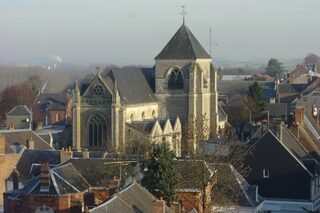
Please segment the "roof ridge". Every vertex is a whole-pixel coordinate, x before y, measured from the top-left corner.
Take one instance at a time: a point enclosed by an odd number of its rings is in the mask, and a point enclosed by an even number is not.
[[[188,39],[191,46],[192,51],[194,59],[195,57],[196,59],[195,48],[194,50],[194,45],[191,39],[190,40],[190,35],[194,37],[190,30],[189,29],[184,23],[183,26],[186,31],[187,35],[187,39]]]

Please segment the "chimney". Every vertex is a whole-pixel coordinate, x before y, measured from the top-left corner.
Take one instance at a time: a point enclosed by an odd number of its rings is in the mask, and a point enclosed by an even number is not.
[[[63,163],[71,159],[72,157],[73,156],[71,147],[67,147],[69,148],[62,148],[60,152],[60,163]]]
[[[16,168],[17,167],[15,167],[12,174],[13,188],[14,190],[18,190],[19,188],[19,183],[18,178],[19,174]]]
[[[160,200],[154,200],[152,204],[152,213],[165,213],[165,202],[161,196]]]
[[[5,140],[5,135],[0,134],[0,155],[4,155],[5,153],[5,143],[6,145]]]
[[[83,152],[83,157],[84,159],[88,159],[90,156],[90,154],[88,150],[86,148]]]
[[[26,146],[28,149],[32,149],[33,151],[34,147],[34,143],[35,143],[33,139],[31,138],[29,139],[27,139],[26,142]]]
[[[50,186],[50,168],[48,163],[46,162],[44,163],[42,163],[40,170],[40,192],[49,192]]]
[[[295,110],[295,123],[296,125],[300,125],[303,124],[304,118],[304,112],[305,114],[304,108],[300,108],[296,107]]]

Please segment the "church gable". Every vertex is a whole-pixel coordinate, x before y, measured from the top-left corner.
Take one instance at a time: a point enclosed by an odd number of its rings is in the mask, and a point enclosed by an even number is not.
[[[91,99],[104,100],[108,99],[111,100],[112,98],[112,93],[111,91],[103,81],[99,75],[98,73],[93,79],[87,88],[84,92],[82,96],[82,99]]]
[[[172,134],[173,131],[171,123],[169,119],[168,118],[165,122],[163,129],[163,133],[164,135],[168,134]]]

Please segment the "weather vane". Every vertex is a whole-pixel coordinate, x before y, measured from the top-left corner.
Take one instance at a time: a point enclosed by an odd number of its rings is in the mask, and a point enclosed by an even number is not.
[[[188,14],[185,10],[185,5],[183,5],[181,6],[182,10],[180,13],[182,15],[183,19],[183,25],[185,22],[185,16]]]

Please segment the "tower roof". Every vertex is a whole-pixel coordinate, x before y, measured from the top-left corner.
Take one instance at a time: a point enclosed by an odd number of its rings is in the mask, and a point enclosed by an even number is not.
[[[167,44],[163,49],[155,58],[156,59],[211,59],[211,57],[204,49],[196,38],[185,24],[182,24],[182,25]]]

